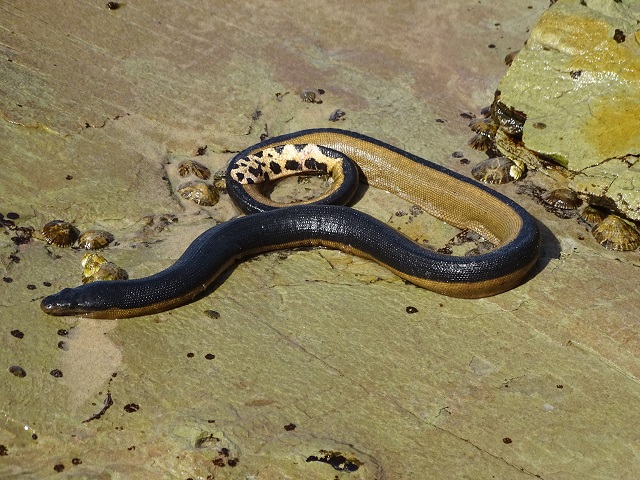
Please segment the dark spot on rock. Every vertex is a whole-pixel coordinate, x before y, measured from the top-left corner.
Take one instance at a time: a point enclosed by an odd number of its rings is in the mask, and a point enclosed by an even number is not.
[[[65,329],[59,329],[57,332],[58,335],[61,336],[67,336],[69,332]]]
[[[231,467],[235,467],[239,463],[239,459],[238,458],[228,459],[227,464]]]
[[[68,175],[64,178],[66,178],[66,180],[72,180],[73,178],[73,176],[72,175]]]
[[[194,353],[192,352],[188,352],[186,356],[189,358],[193,358],[194,357]]]
[[[502,439],[503,443],[507,444],[511,444],[512,443],[512,439],[508,437],[506,437]]]
[[[8,454],[8,450],[6,446],[0,444],[0,456],[7,456]]]
[[[321,455],[319,456],[314,455],[307,457],[306,462],[313,462],[311,461],[326,463],[332,466],[335,470],[351,472],[358,470],[362,464],[362,462],[356,459],[348,459],[342,454],[338,452],[329,452],[324,450],[320,450]]]
[[[13,336],[16,338],[21,339],[24,337],[24,333],[21,331],[17,329],[15,329],[10,332],[12,336]]]
[[[489,43],[488,48],[492,49],[496,48],[496,45],[494,44],[490,44]]]
[[[27,289],[31,290],[35,290],[36,288],[36,286],[32,284],[28,284],[27,287]]]
[[[454,158],[463,158],[464,156],[463,152],[457,151],[455,151],[450,155]]]
[[[8,212],[6,216],[8,218],[12,220],[16,220],[20,217],[18,213],[12,212]]]
[[[340,120],[344,120],[344,118],[346,114],[347,113],[339,109],[337,109],[332,113],[331,113],[329,117],[329,121],[336,122]]]
[[[57,345],[59,349],[64,350],[62,351],[66,351],[68,350],[68,346],[67,346],[66,342],[63,341],[59,341]]]
[[[215,359],[215,355],[210,353],[209,353],[205,355],[205,359],[210,360]]]
[[[23,378],[27,375],[25,370],[21,367],[16,365],[9,367],[9,372],[13,374],[15,376],[19,378]]]
[[[207,150],[207,145],[205,145],[205,146],[197,148],[197,156],[201,156],[205,155],[205,154]]]
[[[285,431],[291,431],[295,430],[296,426],[295,424],[291,423],[284,426]]]
[[[224,467],[225,465],[224,459],[220,458],[216,458],[212,460],[212,462],[213,464],[220,467]]]
[[[50,374],[54,377],[59,378],[63,377],[63,375],[62,371],[58,369],[55,369],[50,372]]]
[[[412,306],[407,306],[406,308],[406,312],[410,314],[413,314],[418,312],[418,309],[416,307]]]
[[[78,465],[82,464],[82,460],[79,458],[73,458],[71,461],[73,465]]]
[[[207,316],[213,319],[219,319],[220,317],[220,313],[214,310],[206,310],[205,313]]]
[[[3,277],[3,281],[6,283],[12,283],[13,281],[14,280],[10,277]]]
[[[43,282],[43,286],[47,287],[51,287],[52,286],[51,282],[45,281]]]
[[[63,472],[65,467],[64,466],[63,464],[57,464],[53,466],[54,471],[55,471],[59,473]]]
[[[565,388],[564,387],[562,384],[558,384],[557,386],[556,384],[556,388],[561,389]]]
[[[131,403],[124,406],[124,410],[128,413],[133,413],[138,411],[140,407],[136,404],[135,403]]]
[[[570,75],[572,77],[570,78],[577,79],[581,76],[582,72],[581,70],[576,70],[574,71],[570,71]]]
[[[120,8],[121,6],[122,5],[118,2],[108,2],[106,5],[109,10],[116,10]]]
[[[615,29],[614,35],[613,38],[617,43],[622,43],[625,41],[626,37],[623,31],[619,29]]]
[[[545,123],[541,122],[537,122],[533,124],[533,127],[537,129],[544,129],[548,126]]]
[[[442,124],[446,123],[446,119],[436,118],[436,123],[440,123]]]
[[[33,433],[35,434],[31,434],[33,435],[31,436],[33,440],[37,440],[38,438],[37,434]]]

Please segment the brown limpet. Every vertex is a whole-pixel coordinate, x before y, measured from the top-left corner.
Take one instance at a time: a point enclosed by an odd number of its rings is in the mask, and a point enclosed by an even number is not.
[[[106,281],[128,279],[128,273],[123,269],[111,262],[101,255],[94,253],[87,253],[83,256],[82,263],[83,268],[82,277],[82,283],[84,284],[99,280]]]
[[[187,160],[178,165],[178,172],[181,177],[184,177],[191,174],[203,180],[208,180],[211,175],[210,170],[205,166],[198,162],[191,160]]]
[[[227,188],[226,181],[226,169],[222,169],[214,173],[213,178],[213,185],[218,192],[226,193]]]
[[[603,246],[607,249],[617,251],[629,251],[637,249],[640,244],[640,232],[632,225],[617,215],[609,215],[601,222],[593,228],[592,233],[595,239]]]
[[[81,234],[78,240],[78,246],[85,249],[90,250],[94,250],[103,248],[110,244],[114,240],[114,236],[111,233],[104,230],[88,230]]]
[[[75,243],[79,236],[79,232],[71,223],[61,220],[54,220],[45,224],[42,228],[42,234],[48,244],[53,244],[60,247],[66,247]]]
[[[219,199],[219,194],[213,186],[204,182],[196,181],[193,181],[184,183],[178,187],[178,193],[184,198],[202,206],[212,206],[217,204]]]
[[[478,118],[470,121],[469,126],[472,131],[476,133],[490,136],[494,136],[497,130],[497,124],[489,118]]]
[[[580,215],[583,220],[588,223],[594,225],[599,223],[603,221],[607,216],[607,212],[597,207],[590,205],[584,208]]]
[[[545,192],[541,197],[546,204],[558,209],[567,210],[575,210],[581,205],[582,201],[573,190],[566,188],[561,188]]]
[[[498,125],[489,118],[483,118],[481,119],[475,119],[470,122],[469,126],[476,134],[469,140],[468,145],[475,150],[486,151],[492,149]]]
[[[489,184],[504,184],[521,178],[524,173],[524,164],[515,162],[509,158],[501,156],[488,159],[479,163],[472,168],[471,175],[477,180]]]

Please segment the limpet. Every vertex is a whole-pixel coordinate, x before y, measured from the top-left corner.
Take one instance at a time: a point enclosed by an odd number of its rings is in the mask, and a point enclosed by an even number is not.
[[[601,209],[590,205],[584,208],[584,209],[580,215],[583,220],[593,225],[597,224],[603,221],[606,217],[607,213]]]
[[[214,173],[213,178],[213,185],[218,192],[226,193],[227,188],[226,181],[226,169],[222,169]]]
[[[178,187],[178,193],[185,199],[190,200],[199,205],[206,206],[212,206],[218,203],[219,197],[217,190],[212,186],[206,183],[198,181],[193,181],[184,183]]]
[[[78,240],[79,247],[89,250],[93,250],[100,249],[105,247],[114,240],[114,236],[110,233],[104,230],[88,230],[81,234]]]
[[[582,202],[575,192],[573,190],[566,188],[561,188],[549,191],[542,195],[542,200],[548,205],[558,209],[567,210],[573,210],[578,208]]]
[[[191,160],[187,160],[178,165],[178,174],[182,177],[192,174],[201,179],[206,180],[210,178],[211,174],[209,169],[205,166],[198,162]]]
[[[87,253],[83,256],[82,263],[83,268],[82,277],[82,283],[84,284],[99,280],[106,281],[115,280],[128,279],[128,273],[123,269],[111,262],[101,255],[94,253]]]
[[[54,220],[45,224],[42,229],[42,234],[47,242],[47,243],[62,247],[66,247],[72,245],[78,239],[79,232],[71,223],[61,220]]]
[[[497,130],[497,124],[488,118],[486,119],[475,119],[470,122],[469,126],[476,134],[469,140],[468,145],[475,150],[486,151],[492,147]]]
[[[474,178],[484,183],[493,184],[504,184],[521,178],[524,173],[525,169],[524,163],[518,161],[514,161],[506,157],[501,156],[488,159],[481,162],[474,166],[471,172]]]
[[[592,233],[594,237],[601,245],[610,250],[621,251],[627,251],[634,250],[640,246],[640,232],[634,227],[622,218],[615,215],[609,215],[601,222],[593,228]]]

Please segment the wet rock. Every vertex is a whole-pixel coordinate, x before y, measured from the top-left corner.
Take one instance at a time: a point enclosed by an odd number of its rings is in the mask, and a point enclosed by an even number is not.
[[[640,10],[622,2],[606,1],[581,2],[577,0],[559,0],[545,12],[499,85],[500,104],[526,115],[521,138],[524,147],[543,160],[550,160],[566,168],[570,188],[590,199],[599,199],[600,204],[607,205],[633,220],[640,220],[640,91],[640,33],[636,31],[640,16]],[[508,156],[500,141],[496,146]],[[532,168],[540,165],[527,165]]]

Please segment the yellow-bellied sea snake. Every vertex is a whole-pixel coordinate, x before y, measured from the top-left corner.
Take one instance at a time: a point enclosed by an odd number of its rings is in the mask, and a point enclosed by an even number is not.
[[[232,159],[227,171],[228,191],[236,203],[246,212],[257,212],[215,226],[201,234],[172,266],[152,276],[131,280],[99,281],[73,288],[67,288],[44,299],[40,305],[45,312],[54,315],[79,315],[100,318],[120,318],[144,315],[167,310],[189,302],[205,290],[224,271],[237,260],[266,251],[305,246],[322,246],[337,249],[376,261],[404,279],[427,289],[452,297],[477,298],[494,295],[513,288],[522,282],[538,259],[539,233],[535,220],[515,202],[485,186],[436,164],[373,138],[345,130],[322,128],[302,131],[268,139],[241,152]],[[358,169],[369,185],[388,191],[420,207],[432,215],[458,228],[473,230],[496,246],[489,253],[465,257],[443,255],[423,248],[386,224],[352,208],[327,203],[348,201],[357,184]],[[276,203],[261,194],[257,183],[300,171],[317,171],[330,173],[334,180],[332,188],[313,202],[288,206]],[[345,156],[357,164],[355,168]]]

